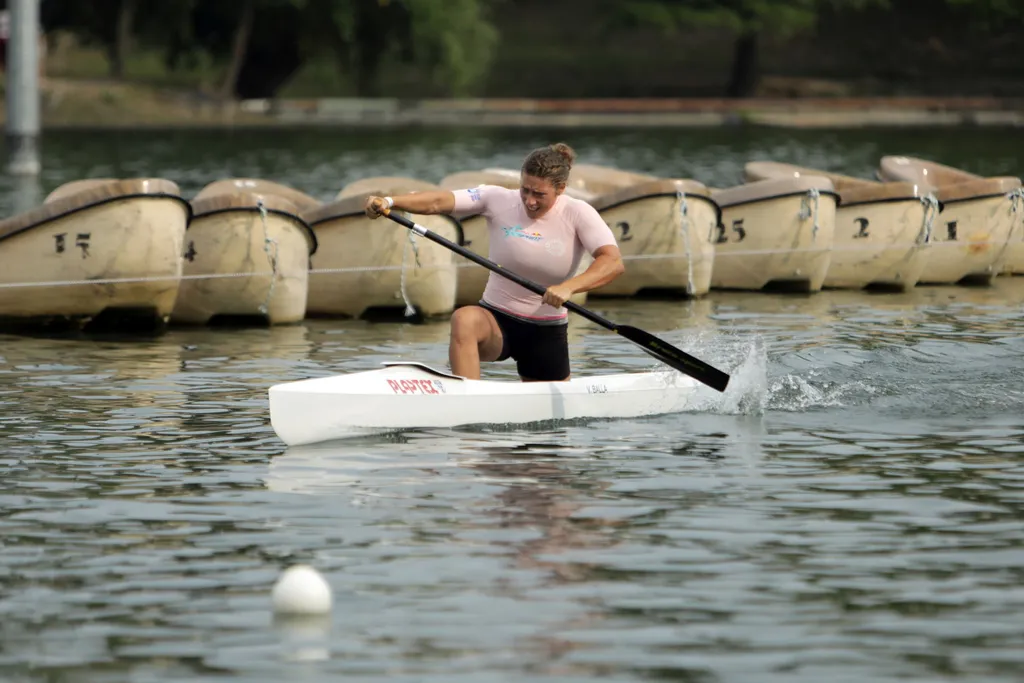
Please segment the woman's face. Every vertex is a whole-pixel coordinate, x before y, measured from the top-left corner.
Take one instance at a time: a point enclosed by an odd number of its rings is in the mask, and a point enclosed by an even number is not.
[[[549,180],[525,174],[521,174],[520,195],[528,216],[532,219],[540,218],[553,206],[558,197],[565,190],[564,186],[558,188]]]

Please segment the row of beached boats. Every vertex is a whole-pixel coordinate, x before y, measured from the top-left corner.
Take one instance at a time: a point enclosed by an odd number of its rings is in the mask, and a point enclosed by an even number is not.
[[[274,325],[317,316],[359,317],[374,309],[403,308],[427,316],[443,316],[478,300],[490,272],[447,249],[389,222],[371,221],[363,214],[365,197],[488,184],[517,188],[519,172],[507,168],[454,173],[437,184],[404,177],[372,177],[346,185],[333,201],[323,202],[286,185],[259,179],[225,179],[210,184],[189,200],[167,179],[101,179],[77,181],[58,187],[39,207],[0,222],[0,317],[5,321],[89,321],[113,312],[163,323],[210,324],[219,320],[254,319]],[[590,295],[631,296],[648,289],[697,297],[713,289],[760,290],[775,285],[808,292],[829,288],[882,287],[903,290],[922,284],[986,283],[999,274],[1024,273],[1024,194],[1019,177],[980,177],[936,162],[892,155],[881,159],[874,180],[766,161],[748,162],[743,185],[715,189],[693,179],[670,179],[585,164],[574,167],[567,192],[592,204],[614,231],[627,264],[626,274]],[[433,231],[486,257],[489,235],[482,216],[423,216],[415,219]]]

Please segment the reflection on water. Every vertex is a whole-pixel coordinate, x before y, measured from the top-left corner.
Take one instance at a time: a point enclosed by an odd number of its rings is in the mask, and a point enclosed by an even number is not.
[[[589,306],[609,319],[649,330],[734,375],[725,396],[708,390],[687,414],[518,429],[428,430],[286,450],[269,427],[266,390],[272,383],[374,368],[396,358],[446,366],[448,327],[444,321],[421,324],[318,320],[275,329],[172,329],[155,338],[0,338],[0,679],[14,681],[279,680],[534,681],[632,680],[757,681],[1019,680],[1022,668],[1024,436],[1024,278],[1000,278],[989,288],[920,287],[908,293],[823,292],[813,295],[714,293],[699,301],[591,300]],[[510,143],[481,133],[392,131],[385,135],[311,132],[49,138],[41,191],[86,175],[159,175],[177,180],[188,193],[217,177],[252,175],[286,182],[326,198],[355,177],[407,171],[428,178],[473,165],[514,165],[529,144],[549,141],[544,132],[516,133]],[[658,172],[672,164],[720,185],[756,154],[858,172],[895,143],[883,134],[746,132],[628,134],[611,141],[594,132],[570,136],[591,158]],[[327,622],[287,622],[271,617],[270,589],[280,570],[299,561],[316,565],[334,589],[336,609]],[[573,317],[570,341],[574,373],[653,369],[655,361],[615,335]],[[1016,141],[967,132],[984,153],[971,170],[1006,173]],[[905,134],[901,152],[953,151],[943,138]],[[489,376],[514,379],[514,365],[488,367]]]
[[[17,214],[32,210],[42,204],[44,196],[42,190],[42,185],[38,176],[11,176],[8,182],[10,186],[8,194],[10,198],[11,214]]]

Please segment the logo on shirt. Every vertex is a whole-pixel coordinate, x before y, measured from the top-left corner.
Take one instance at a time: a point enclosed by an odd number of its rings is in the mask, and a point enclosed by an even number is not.
[[[535,242],[541,241],[542,237],[540,233],[536,232],[527,233],[522,230],[520,225],[516,225],[509,227],[504,227],[503,230],[506,237],[520,238]]]
[[[564,243],[560,240],[549,240],[545,242],[545,250],[553,256],[560,256],[564,254],[566,249]]]
[[[469,198],[474,202],[478,202],[481,201],[481,197],[479,188],[472,188],[467,190]]]

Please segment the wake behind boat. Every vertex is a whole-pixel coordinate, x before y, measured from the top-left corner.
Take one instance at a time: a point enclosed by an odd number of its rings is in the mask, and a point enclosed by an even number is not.
[[[469,380],[414,362],[390,362],[380,369],[290,382],[269,387],[270,422],[278,437],[290,447],[402,429],[452,427],[487,424],[518,425],[557,420],[589,418],[629,418],[681,412],[691,406],[699,383],[691,377],[669,370],[576,377],[564,382],[523,382],[516,380]]]

